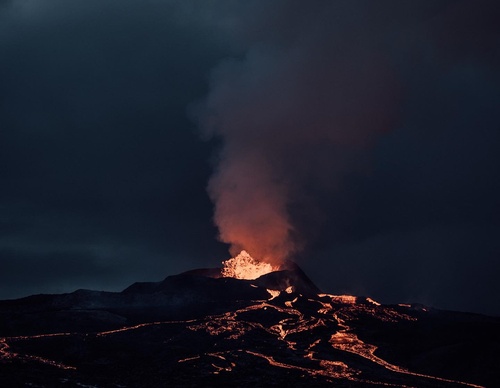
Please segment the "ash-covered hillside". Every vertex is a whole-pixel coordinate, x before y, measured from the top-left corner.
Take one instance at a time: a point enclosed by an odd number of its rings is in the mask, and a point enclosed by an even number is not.
[[[193,270],[155,283],[136,283],[119,293],[82,290],[60,295],[37,295],[16,300],[0,301],[0,386],[74,387],[79,386],[106,387],[222,386],[322,386],[326,384],[350,387],[380,385],[422,387],[500,386],[498,350],[500,346],[500,318],[438,310],[419,305],[381,305],[370,298],[323,294],[295,263],[289,263],[284,267],[250,281],[220,276],[220,269]]]

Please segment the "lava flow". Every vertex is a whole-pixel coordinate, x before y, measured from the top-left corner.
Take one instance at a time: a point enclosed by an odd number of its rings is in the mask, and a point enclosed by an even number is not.
[[[193,386],[197,385],[226,386],[280,386],[292,380],[297,387],[323,386],[327,385],[360,387],[378,385],[404,387],[464,387],[495,386],[494,379],[482,380],[472,373],[465,380],[460,369],[452,373],[445,370],[436,371],[435,364],[423,364],[429,349],[456,352],[447,337],[440,343],[439,330],[457,325],[462,330],[464,324],[449,314],[415,308],[411,305],[383,305],[369,298],[319,293],[299,267],[278,271],[268,263],[257,262],[245,251],[225,262],[224,277],[208,270],[171,276],[159,283],[137,283],[120,293],[86,292],[47,296],[42,303],[38,298],[0,302],[0,386],[58,386],[58,382],[82,386]],[[494,332],[499,321],[480,318],[470,329],[471,336],[481,331],[475,327]],[[412,337],[429,328],[417,347]],[[413,359],[421,362],[418,370],[409,369]],[[474,318],[467,315],[468,323]],[[405,357],[400,356],[403,347]]]

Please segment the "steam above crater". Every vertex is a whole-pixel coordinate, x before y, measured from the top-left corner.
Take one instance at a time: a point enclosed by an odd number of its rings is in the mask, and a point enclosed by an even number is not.
[[[398,102],[398,85],[391,67],[383,34],[376,34],[371,18],[362,24],[339,15],[354,15],[349,5],[341,6],[336,2],[322,2],[311,8],[309,3],[281,2],[269,4],[263,2],[257,7],[248,7],[247,12],[231,15],[237,22],[228,24],[226,34],[241,51],[218,65],[212,73],[209,93],[198,112],[201,126],[205,136],[221,138],[222,145],[213,174],[208,185],[208,192],[215,206],[214,220],[219,230],[219,239],[230,245],[230,252],[233,257],[243,250],[272,265],[278,265],[302,249],[320,227],[327,208],[335,201],[346,175],[365,170],[368,152],[380,135],[390,130],[395,120]],[[282,20],[282,15],[295,15],[291,21]],[[240,26],[238,31],[230,30],[233,25]],[[255,31],[262,31],[255,37]]]

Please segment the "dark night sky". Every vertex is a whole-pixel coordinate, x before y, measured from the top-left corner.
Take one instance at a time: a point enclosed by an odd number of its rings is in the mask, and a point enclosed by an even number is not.
[[[323,117],[322,107],[332,110],[331,122],[342,116],[335,110],[340,104],[356,127],[345,129],[326,151],[303,147],[298,156],[310,181],[302,177],[292,184],[299,196],[288,202],[292,219],[304,247],[293,256],[317,284],[327,292],[367,295],[386,303],[419,302],[442,308],[500,315],[500,176],[500,8],[497,1],[264,1],[0,0],[0,300],[38,293],[67,292],[80,288],[119,290],[135,281],[154,281],[194,267],[216,266],[228,256],[228,246],[217,241],[217,229],[213,224],[214,207],[206,190],[221,148],[238,134],[208,136],[202,128],[200,106],[228,118],[233,108],[216,104],[242,95],[243,112],[264,122],[283,106],[282,90],[295,80],[300,87],[290,88],[296,109],[283,114],[302,125],[309,141],[316,136],[310,113]],[[304,137],[271,127],[251,146],[267,151],[270,137],[294,151],[277,161],[285,169],[296,171],[294,140]],[[259,117],[259,95],[270,99],[271,113]],[[356,129],[356,152],[348,152],[351,131]],[[372,136],[372,121],[380,119],[382,129]],[[227,68],[236,68],[235,85]],[[319,65],[316,73],[309,64]]]

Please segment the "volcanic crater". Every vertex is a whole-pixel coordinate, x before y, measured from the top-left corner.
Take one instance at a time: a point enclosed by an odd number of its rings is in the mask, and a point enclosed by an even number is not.
[[[121,292],[106,292],[83,290],[57,295],[36,295],[21,299],[0,301],[0,386],[72,387],[203,386],[318,386],[359,387],[381,385],[404,387],[425,387],[500,386],[498,349],[500,345],[500,318],[481,315],[439,310],[417,304],[384,305],[370,298],[322,293],[295,262],[288,261],[253,279],[238,279],[219,269],[197,269],[169,277],[159,282],[133,284]]]

